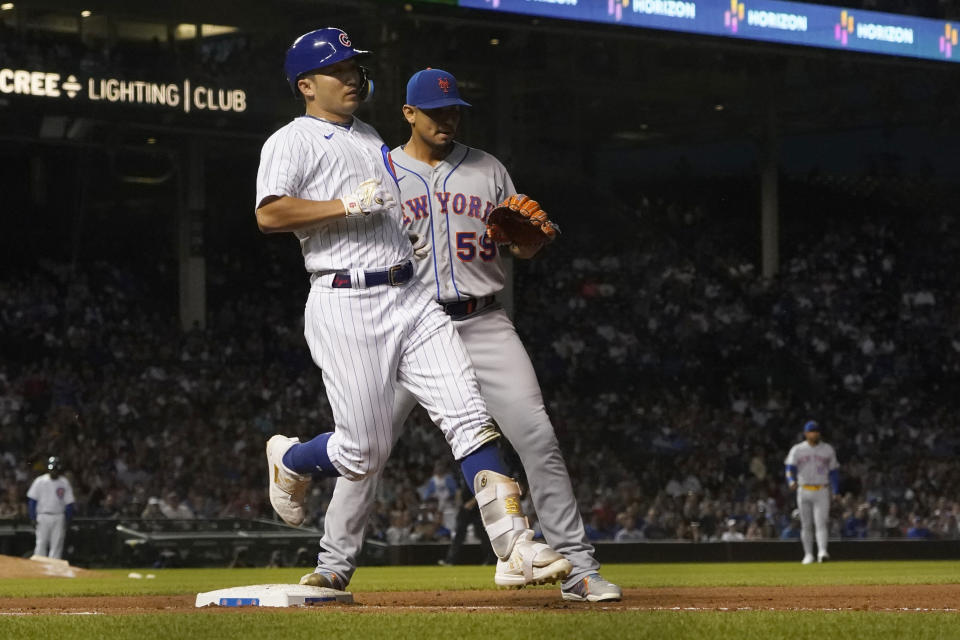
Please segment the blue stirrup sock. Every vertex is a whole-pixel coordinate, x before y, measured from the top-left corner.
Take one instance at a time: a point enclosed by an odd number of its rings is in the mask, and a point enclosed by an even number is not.
[[[471,493],[475,495],[474,478],[480,471],[489,470],[504,475],[508,475],[498,447],[495,441],[482,446],[462,459],[460,463],[462,472]]]
[[[317,475],[325,477],[336,477],[342,475],[332,464],[327,453],[327,442],[334,432],[327,432],[317,436],[308,442],[294,444],[287,450],[282,459],[284,465],[293,472],[303,475]]]

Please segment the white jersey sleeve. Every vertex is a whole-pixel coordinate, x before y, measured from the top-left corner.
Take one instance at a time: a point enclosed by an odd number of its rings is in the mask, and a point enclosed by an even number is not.
[[[302,171],[305,166],[307,149],[303,140],[295,128],[288,126],[282,128],[269,137],[262,149],[257,178],[256,208],[260,207],[265,199],[271,196],[282,196],[299,197]]]
[[[417,275],[433,292],[439,302],[448,302],[487,296],[499,292],[504,286],[504,271],[499,247],[486,236],[486,220],[492,210],[507,197],[516,192],[508,171],[499,160],[483,151],[455,143],[453,150],[445,159],[434,166],[416,160],[399,147],[391,152],[401,192],[402,226],[426,238],[430,249],[430,256],[417,262]]]

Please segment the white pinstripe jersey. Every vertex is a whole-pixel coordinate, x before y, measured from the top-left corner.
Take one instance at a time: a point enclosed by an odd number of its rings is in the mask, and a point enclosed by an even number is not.
[[[402,225],[428,238],[431,248],[430,257],[417,262],[417,275],[442,303],[472,297],[481,297],[498,292],[504,287],[504,271],[498,247],[485,236],[485,222],[490,212],[507,197],[517,192],[505,167],[493,155],[455,142],[454,148],[444,160],[432,167],[411,157],[400,146],[391,152],[401,192]]]
[[[374,128],[356,118],[347,127],[309,116],[300,116],[271,135],[262,148],[257,180],[257,207],[268,196],[286,196],[315,201],[328,201],[350,194],[366,179],[378,178],[385,189],[393,190],[394,197],[399,201],[399,190],[390,169],[386,146]],[[412,254],[410,241],[398,223],[400,214],[398,210],[393,212],[339,220],[319,228],[296,231],[303,252],[306,271],[311,273],[358,268],[372,269],[389,267],[410,258]]]
[[[61,475],[54,479],[48,473],[37,477],[32,483],[27,492],[27,497],[37,501],[37,513],[63,515],[65,510],[66,506],[75,502],[74,494],[70,483],[65,476]]]

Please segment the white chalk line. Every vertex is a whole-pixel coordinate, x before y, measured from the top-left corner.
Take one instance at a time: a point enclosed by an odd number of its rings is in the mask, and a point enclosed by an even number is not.
[[[575,603],[563,609],[556,608],[555,611],[566,611],[582,605],[582,611],[599,610],[614,612],[623,611],[648,611],[710,612],[717,611],[731,612],[740,611],[831,612],[850,612],[854,611],[873,612],[882,612],[953,613],[960,612],[959,608],[927,608],[895,607],[871,608],[865,609],[857,607],[755,607],[748,606],[736,607],[626,606],[606,606],[593,603]],[[525,610],[527,607],[487,605],[485,606],[475,605],[464,606],[450,605],[367,605],[357,603],[363,609],[388,610],[437,610],[490,611],[508,611]],[[550,611],[538,606],[537,610]]]
[[[48,615],[73,615],[77,616],[90,615],[105,615],[101,612],[90,611],[70,612],[54,612],[32,611],[30,612],[0,612],[0,616],[16,616],[21,617],[25,616]]]

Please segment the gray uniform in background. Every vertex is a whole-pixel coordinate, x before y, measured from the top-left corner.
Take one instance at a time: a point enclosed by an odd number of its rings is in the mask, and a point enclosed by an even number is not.
[[[471,359],[488,410],[518,454],[524,466],[541,529],[548,544],[572,562],[573,569],[563,586],[571,586],[600,567],[587,538],[568,474],[550,419],[547,415],[535,371],[509,317],[493,297],[504,287],[504,271],[498,247],[485,236],[485,218],[500,201],[516,193],[508,172],[498,160],[487,153],[456,143],[447,158],[433,167],[412,158],[399,147],[391,153],[401,191],[403,226],[428,240],[429,256],[417,262],[417,274],[449,313]],[[318,566],[341,577],[346,585],[352,577],[362,545],[364,529],[373,506],[379,475],[354,482],[339,478],[325,520]],[[393,414],[393,440],[398,441],[404,422],[417,403],[411,394],[402,390],[397,393]]]
[[[807,442],[798,443],[791,448],[784,462],[789,467],[795,467],[797,471],[797,503],[800,513],[801,527],[801,539],[805,555],[804,563],[813,562],[815,539],[820,560],[829,558],[828,550],[829,528],[828,523],[831,498],[830,473],[839,468],[835,451],[831,445],[821,441],[814,445]]]

